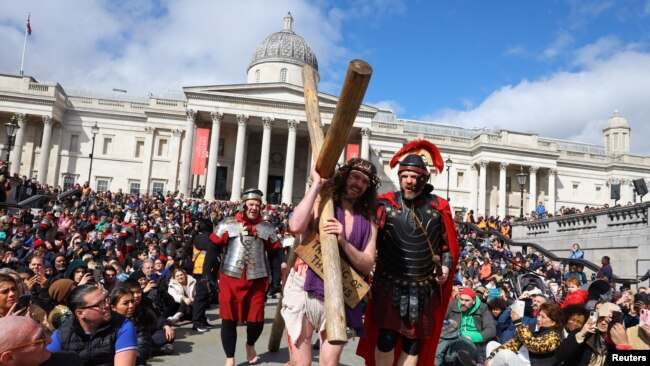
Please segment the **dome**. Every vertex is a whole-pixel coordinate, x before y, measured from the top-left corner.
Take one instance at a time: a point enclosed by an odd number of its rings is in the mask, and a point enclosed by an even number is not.
[[[611,118],[608,120],[604,130],[607,130],[617,128],[621,128],[630,129],[629,125],[626,119],[620,115],[619,111],[615,110]]]
[[[283,30],[267,37],[256,49],[249,67],[249,71],[255,65],[267,62],[284,62],[294,64],[301,67],[306,64],[311,66],[318,72],[318,63],[315,55],[310,47],[302,37],[293,32],[292,28],[293,18],[289,12],[283,19]]]

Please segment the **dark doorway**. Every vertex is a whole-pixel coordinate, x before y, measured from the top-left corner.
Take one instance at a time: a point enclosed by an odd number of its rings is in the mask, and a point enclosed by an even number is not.
[[[229,199],[229,192],[227,192],[227,182],[228,168],[224,166],[217,166],[217,173],[215,189],[215,198],[221,200],[225,200]]]
[[[280,204],[281,202],[283,180],[283,176],[268,176],[267,193],[267,203],[274,204]]]

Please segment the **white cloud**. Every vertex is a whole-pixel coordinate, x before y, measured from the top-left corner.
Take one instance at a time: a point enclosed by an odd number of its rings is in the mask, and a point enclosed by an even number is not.
[[[553,58],[564,51],[565,49],[573,43],[573,36],[567,32],[563,32],[544,50],[543,55],[544,58]]]
[[[523,80],[515,85],[506,85],[495,91],[474,109],[464,111],[454,110],[440,110],[428,118],[440,123],[451,123],[469,127],[487,127],[537,133],[541,136],[569,139],[602,145],[602,128],[616,108],[627,119],[632,129],[631,136],[631,153],[650,155],[650,146],[646,143],[650,137],[650,104],[647,99],[650,91],[650,54],[623,47],[612,39],[603,39],[576,52],[576,64],[580,69],[572,72],[558,72],[536,80]]]
[[[405,108],[399,104],[400,103],[394,100],[381,100],[383,101],[373,102],[366,102],[370,105],[374,106],[378,108],[387,109],[392,111],[397,115],[403,114],[405,112]]]
[[[198,0],[156,2],[152,0],[116,4],[103,2],[63,0],[54,2],[42,0],[32,2],[31,19],[33,35],[29,37],[24,72],[37,78],[59,82],[65,87],[120,88],[135,92],[176,90],[184,86],[245,82],[246,69],[255,48],[267,36],[282,29],[282,19],[290,10],[294,18],[294,31],[305,38],[318,56],[323,85],[327,86],[331,76],[327,71],[349,52],[340,45],[340,20],[335,12],[323,13],[316,5],[304,0],[264,1],[231,1],[209,2]],[[0,15],[0,41],[4,51],[0,55],[0,71],[17,73],[19,69],[27,4],[9,1]],[[166,7],[162,9],[154,5],[159,3]]]

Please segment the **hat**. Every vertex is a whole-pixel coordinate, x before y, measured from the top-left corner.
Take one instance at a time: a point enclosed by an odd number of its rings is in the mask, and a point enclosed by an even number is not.
[[[75,286],[75,282],[70,279],[65,278],[61,278],[53,282],[48,289],[48,293],[50,297],[60,304],[66,304],[69,296],[72,290]]]
[[[464,288],[461,292],[460,290],[460,295],[465,295],[470,297],[475,300],[476,298],[476,293],[470,288]]]
[[[390,168],[394,168],[399,161],[400,165],[398,172],[399,173],[403,171],[414,171],[429,177],[429,171],[427,165],[432,165],[438,173],[442,172],[444,165],[442,157],[436,145],[426,140],[421,139],[419,140],[415,140],[407,144],[394,155],[389,164]]]
[[[142,270],[138,270],[131,273],[131,275],[129,277],[130,280],[136,280],[136,281],[142,278],[145,278],[146,276]]]
[[[262,200],[263,193],[261,190],[257,189],[250,188],[246,190],[245,190],[242,195],[241,197],[241,201],[244,202],[248,200],[256,200],[260,202],[261,204]]]
[[[44,241],[40,239],[38,239],[34,241],[32,245],[34,250],[35,250],[39,247],[45,247],[46,245]]]
[[[621,308],[617,305],[613,303],[609,302],[608,302],[601,304],[598,308],[598,316],[600,317],[604,317],[611,316],[612,312],[617,311],[617,312],[621,312]]]

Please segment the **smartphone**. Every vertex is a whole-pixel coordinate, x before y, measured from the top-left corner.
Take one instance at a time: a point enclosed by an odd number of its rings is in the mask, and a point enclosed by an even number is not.
[[[641,309],[640,312],[639,326],[643,326],[647,324],[650,324],[650,310],[645,309]]]
[[[611,330],[611,329],[614,325],[623,323],[623,313],[619,311],[614,311],[612,312],[611,321],[608,326],[608,331]]]
[[[25,295],[21,295],[17,303],[14,313],[26,308],[30,305],[32,299],[32,295],[30,294],[23,294]]]
[[[590,314],[590,318],[594,324],[597,322],[598,318],[598,313],[595,311],[591,311]]]
[[[512,306],[512,310],[516,311],[519,315],[519,316],[523,316],[525,311],[525,302],[520,300],[516,300],[513,304]]]

